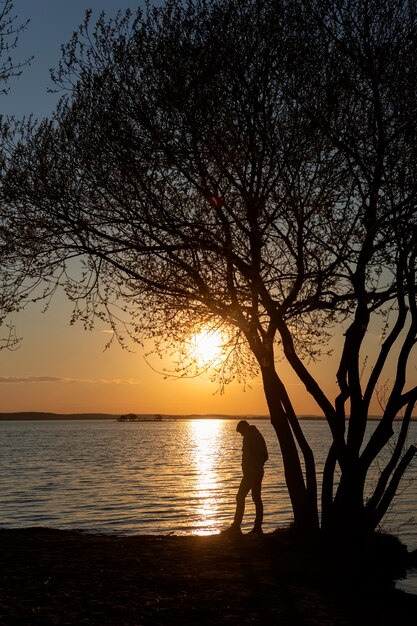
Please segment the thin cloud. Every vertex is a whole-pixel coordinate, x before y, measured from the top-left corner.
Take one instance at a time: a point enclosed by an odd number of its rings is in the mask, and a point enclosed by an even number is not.
[[[18,383],[47,383],[66,382],[70,380],[66,378],[51,376],[28,376],[24,377],[12,376],[8,376],[4,377],[0,377],[0,383],[9,383],[13,384]]]
[[[0,384],[22,384],[45,383],[57,383],[62,384],[71,383],[94,384],[126,385],[136,385],[142,382],[138,379],[131,378],[127,379],[121,379],[117,378],[111,379],[86,379],[62,377],[50,376],[26,376],[22,377],[14,376],[8,376],[4,377],[0,377]]]

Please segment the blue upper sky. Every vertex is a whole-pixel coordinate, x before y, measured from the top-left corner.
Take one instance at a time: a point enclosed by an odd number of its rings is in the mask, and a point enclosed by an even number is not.
[[[142,0],[13,0],[14,9],[13,14],[17,16],[16,23],[22,23],[29,19],[30,21],[25,31],[21,34],[18,46],[14,53],[14,60],[22,60],[34,56],[30,66],[25,68],[21,77],[10,82],[10,93],[0,99],[0,112],[4,115],[14,115],[18,118],[32,114],[39,118],[50,115],[55,106],[58,96],[47,92],[51,84],[49,69],[57,66],[60,58],[60,46],[69,40],[73,32],[83,20],[86,9],[93,9],[93,20],[97,18],[102,10],[112,17],[118,10],[133,9],[143,5]]]

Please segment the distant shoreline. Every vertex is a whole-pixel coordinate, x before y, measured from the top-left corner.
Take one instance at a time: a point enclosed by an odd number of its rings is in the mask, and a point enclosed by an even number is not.
[[[121,415],[120,413],[116,414],[98,413],[74,413],[66,414],[46,412],[6,412],[0,414],[0,421],[39,420],[117,420]],[[214,414],[141,414],[137,413],[138,421],[168,421],[184,419],[235,419],[264,420],[269,419],[269,416],[251,415],[236,415]],[[320,417],[306,416],[305,419],[324,419]]]
[[[5,412],[0,414],[0,421],[31,421],[36,420],[40,421],[67,420],[117,420],[121,414],[93,413],[72,413],[66,414],[46,412]],[[185,419],[220,419],[225,420],[229,419],[234,420],[240,419],[255,420],[269,420],[269,416],[265,415],[236,415],[214,414],[137,414],[137,422],[170,421]],[[325,417],[316,415],[300,415],[299,420],[320,421],[324,421]],[[382,416],[369,416],[369,420],[374,421],[380,420]],[[417,421],[417,416],[413,416],[411,421]]]

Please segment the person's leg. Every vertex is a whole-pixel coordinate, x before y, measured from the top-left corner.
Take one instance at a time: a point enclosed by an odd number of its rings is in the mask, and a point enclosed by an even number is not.
[[[261,488],[263,476],[263,472],[253,478],[252,483],[252,498],[255,505],[255,513],[256,511],[254,526],[254,530],[261,531],[262,527],[263,519],[263,504],[261,496]]]
[[[245,506],[245,499],[251,488],[251,483],[247,477],[243,476],[240,484],[236,498],[236,508],[233,525],[235,527],[240,527],[243,518]]]

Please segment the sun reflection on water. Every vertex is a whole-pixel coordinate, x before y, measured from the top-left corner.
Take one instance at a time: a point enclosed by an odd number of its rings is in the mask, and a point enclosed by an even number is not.
[[[198,494],[198,503],[196,511],[199,518],[199,527],[198,534],[207,535],[218,532],[216,521],[219,513],[219,503],[216,493],[219,480],[219,456],[221,452],[222,426],[221,420],[209,419],[211,420],[196,420],[190,421],[191,436],[193,441],[192,450],[192,459],[195,481],[195,490]]]

